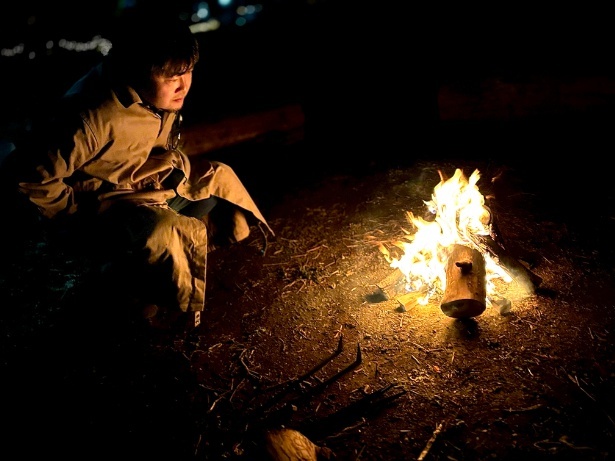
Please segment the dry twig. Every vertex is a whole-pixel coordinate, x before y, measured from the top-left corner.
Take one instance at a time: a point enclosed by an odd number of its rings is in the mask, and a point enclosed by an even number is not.
[[[249,375],[257,379],[261,379],[260,375],[257,373],[251,370],[247,365],[244,360],[244,357],[248,349],[244,349],[241,353],[239,358],[242,365],[248,374]]]
[[[443,424],[441,421],[436,427],[431,437],[428,441],[425,447],[417,459],[417,461],[423,461],[429,452],[430,450],[437,438],[442,429]]]

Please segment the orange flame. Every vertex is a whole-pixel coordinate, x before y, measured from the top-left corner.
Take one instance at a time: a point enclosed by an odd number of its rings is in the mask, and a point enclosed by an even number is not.
[[[397,244],[404,254],[399,258],[395,258],[381,245],[381,250],[391,267],[399,269],[405,278],[407,291],[421,293],[417,303],[425,305],[436,293],[443,292],[446,285],[446,275],[445,268],[452,245],[459,244],[478,250],[484,256],[487,275],[487,298],[497,296],[494,279],[501,279],[507,283],[512,281],[510,275],[494,261],[490,254],[482,250],[476,242],[475,236],[489,235],[491,231],[491,213],[485,205],[485,199],[476,186],[481,174],[476,169],[468,179],[459,168],[452,177],[445,180],[440,172],[441,182],[435,186],[430,200],[424,202],[430,212],[435,216],[432,221],[428,221],[407,211],[407,219],[416,229],[416,233],[407,236]]]

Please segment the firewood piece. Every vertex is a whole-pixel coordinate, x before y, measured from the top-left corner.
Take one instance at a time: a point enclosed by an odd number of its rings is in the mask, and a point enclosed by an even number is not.
[[[420,305],[419,300],[420,295],[415,292],[411,292],[396,296],[394,299],[387,299],[383,301],[379,301],[377,304],[379,308],[385,311],[391,310],[399,313],[403,313],[408,312],[412,309]]]
[[[496,258],[496,261],[499,265],[507,270],[513,278],[519,280],[519,278],[528,280],[532,285],[535,288],[539,287],[542,282],[542,278],[534,273],[515,258],[505,249],[500,245],[490,236],[476,236],[477,244],[483,248]]]
[[[401,271],[397,267],[395,270],[377,284],[378,287],[386,297],[387,300],[393,299],[398,295],[407,293],[406,286],[406,281],[405,277]]]
[[[406,279],[402,272],[397,267],[393,272],[376,284],[384,297],[386,301],[391,301],[389,304],[393,306],[394,310],[401,312],[405,312],[410,308],[416,305],[420,294],[416,292],[407,292]]]
[[[400,312],[404,312],[408,309],[416,305],[418,297],[417,293],[411,292],[413,293],[407,293],[397,296],[396,299],[400,306]]]
[[[441,303],[441,309],[447,316],[455,318],[466,318],[478,316],[486,310],[486,271],[484,258],[479,251],[460,244],[454,244],[448,258],[446,268],[446,287]]]
[[[510,314],[512,306],[512,302],[508,299],[506,298],[503,298],[499,299],[490,299],[491,303],[495,306],[498,307],[501,315],[506,315]]]

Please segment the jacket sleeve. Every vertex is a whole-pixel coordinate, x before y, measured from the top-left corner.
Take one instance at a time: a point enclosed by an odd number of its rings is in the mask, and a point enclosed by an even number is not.
[[[82,165],[94,156],[100,150],[97,138],[90,126],[79,116],[75,115],[70,119],[63,118],[49,124],[45,129],[45,135],[37,134],[19,153],[22,158],[20,162],[21,167],[18,176],[18,191],[25,195],[38,209],[42,216],[50,218],[65,214],[72,214],[76,209],[74,191],[70,184],[70,179]]]

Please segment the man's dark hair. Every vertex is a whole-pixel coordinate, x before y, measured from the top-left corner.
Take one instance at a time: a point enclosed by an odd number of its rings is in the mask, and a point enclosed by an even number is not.
[[[199,46],[198,41],[184,21],[172,15],[162,16],[158,14],[136,12],[125,16],[120,23],[115,34],[112,38],[112,46],[110,57],[115,78],[135,86],[148,85],[153,76],[171,77],[183,74],[193,69],[199,59]]]

